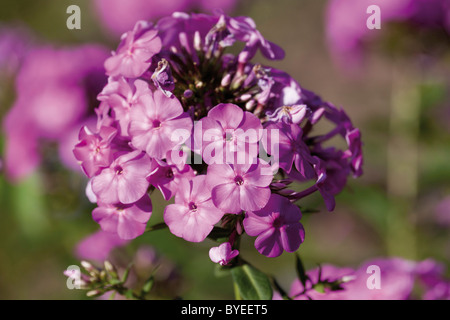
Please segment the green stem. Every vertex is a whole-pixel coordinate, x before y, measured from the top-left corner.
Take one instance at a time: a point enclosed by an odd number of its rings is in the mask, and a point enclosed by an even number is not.
[[[147,227],[145,230],[145,232],[149,232],[158,230],[167,228],[168,226],[163,222],[161,223],[159,223],[152,226]]]

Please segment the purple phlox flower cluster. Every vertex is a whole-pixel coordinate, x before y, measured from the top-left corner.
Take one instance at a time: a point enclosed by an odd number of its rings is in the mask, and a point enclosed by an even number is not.
[[[307,271],[308,281],[307,279],[305,288],[299,280],[295,280],[292,284],[289,295],[295,299],[302,300],[306,299],[321,300],[403,300],[416,299],[445,300],[449,299],[449,280],[445,278],[443,265],[431,259],[420,261],[412,261],[397,257],[391,258],[378,258],[365,261],[357,268],[341,267],[325,264],[317,268]]]
[[[93,102],[93,98],[105,83],[107,79],[101,66],[107,55],[107,49],[97,45],[85,45],[77,47],[63,48],[55,48],[43,45],[33,47],[27,51],[20,66],[15,80],[16,98],[14,104],[2,122],[6,136],[5,155],[5,168],[7,176],[12,180],[16,181],[26,177],[39,165],[42,159],[42,151],[56,143],[62,161],[67,167],[79,170],[79,166],[73,156],[72,150],[81,126],[85,125],[91,129],[95,129],[95,114],[92,110],[99,104]]]
[[[164,209],[164,221],[171,233],[188,241],[201,242],[219,229],[228,234],[228,240],[210,251],[211,260],[222,265],[230,264],[238,253],[236,238],[245,232],[255,238],[255,248],[266,257],[277,257],[283,253],[296,251],[305,238],[301,211],[294,202],[316,191],[322,194],[329,210],[334,209],[334,196],[344,188],[349,175],[358,176],[362,174],[362,146],[360,134],[344,111],[324,101],[314,93],[304,89],[285,72],[251,62],[257,51],[270,60],[283,59],[283,49],[262,37],[253,20],[247,17],[230,17],[220,12],[214,15],[175,12],[153,24],[139,20],[133,30],[123,34],[118,49],[104,62],[109,81],[97,97],[101,102],[96,111],[98,116],[96,129],[82,128],[74,152],[82,167],[90,179],[89,196],[99,205],[92,214],[103,230],[118,234],[119,238],[130,239],[142,234],[151,215],[150,194],[156,190],[161,192],[165,200],[175,199]],[[319,135],[314,133],[314,124],[326,119],[334,125],[330,132]],[[348,145],[344,151],[324,145],[337,135]],[[296,182],[314,181],[313,187],[297,192],[286,188]],[[227,49],[238,42],[244,43],[242,51],[234,56]]]
[[[425,39],[435,38],[438,34],[443,35],[444,43],[448,43],[448,36],[450,32],[450,3],[446,0],[329,0],[326,11],[326,31],[328,43],[337,63],[345,69],[350,69],[360,66],[365,46],[382,35],[388,35],[382,30],[388,30],[390,25],[397,25],[410,30],[406,36],[411,37],[412,42],[422,39],[422,32]],[[367,11],[372,4],[380,7],[380,16],[381,30],[371,31],[366,25],[370,15]],[[430,43],[424,45],[429,49]]]

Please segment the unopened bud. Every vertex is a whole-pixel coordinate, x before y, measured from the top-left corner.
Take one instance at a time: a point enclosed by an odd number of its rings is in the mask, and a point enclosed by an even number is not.
[[[222,87],[226,87],[230,85],[231,81],[231,74],[227,73],[222,79],[221,81],[221,85]]]
[[[92,291],[88,291],[86,294],[86,296],[90,297],[94,297],[99,296],[102,294],[103,294],[103,292],[99,290],[90,290]]]

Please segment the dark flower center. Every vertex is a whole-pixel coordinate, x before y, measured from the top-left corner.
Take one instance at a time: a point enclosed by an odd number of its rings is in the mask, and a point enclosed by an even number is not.
[[[123,169],[122,167],[118,165],[119,166],[117,166],[114,168],[116,175],[120,175],[123,174]]]
[[[159,129],[161,126],[161,120],[160,122],[157,118],[156,120],[153,120],[153,128],[155,129]]]
[[[239,185],[243,185],[244,181],[243,177],[238,175],[238,176],[235,177],[234,180],[236,184],[236,185],[241,186]]]
[[[274,228],[278,228],[282,227],[283,223],[279,217],[278,217],[276,218],[275,218],[273,222],[273,226]]]
[[[165,176],[167,177],[165,178],[172,179],[174,175],[172,169],[169,168],[166,172]]]
[[[225,141],[229,142],[233,141],[234,137],[233,133],[229,132],[226,132],[224,139],[225,137]]]
[[[197,211],[197,206],[194,202],[190,202],[188,206],[190,211]]]

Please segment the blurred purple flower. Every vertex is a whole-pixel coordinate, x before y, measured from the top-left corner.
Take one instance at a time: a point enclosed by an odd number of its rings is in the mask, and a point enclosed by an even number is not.
[[[122,246],[129,242],[120,238],[116,234],[100,230],[85,238],[77,244],[75,253],[78,258],[82,260],[93,260],[98,262],[102,262],[107,259],[110,253],[114,248]]]
[[[28,51],[32,48],[34,40],[32,38],[29,31],[25,27],[19,26],[10,26],[0,25],[0,71],[5,73],[8,75],[14,75],[19,68]]]
[[[438,203],[434,209],[435,217],[437,222],[438,222],[444,226],[450,226],[450,196],[448,196]]]
[[[355,270],[348,268],[341,268],[330,265],[323,265],[320,270],[320,281],[323,283],[330,283],[335,282],[339,283],[339,289],[324,285],[324,292],[316,290],[314,285],[319,282],[319,267],[307,272],[309,279],[306,284],[306,292],[299,280],[295,280],[291,287],[290,295],[296,299],[331,300],[402,300],[415,299],[414,292],[415,286],[420,283],[426,287],[421,298],[435,298],[439,295],[439,299],[445,298],[446,289],[449,282],[444,279],[442,266],[435,261],[430,259],[419,262],[412,261],[396,257],[390,258],[382,258],[372,259],[364,262]],[[378,267],[380,272],[379,276],[380,284],[379,288],[369,288],[368,284],[369,278],[373,274],[370,268],[372,266]]]
[[[106,29],[114,35],[119,36],[132,28],[137,20],[154,20],[171,14],[177,11],[184,11],[199,10],[205,12],[209,12],[216,9],[220,9],[227,12],[234,8],[237,0],[147,0],[130,0],[126,1],[118,0],[94,0],[95,8],[99,16],[101,22]]]
[[[372,5],[376,5],[380,7],[381,14],[380,15],[382,30],[390,22],[397,22],[409,24],[421,28],[426,28],[438,30],[446,29],[448,34],[450,34],[450,3],[446,0],[330,0],[326,10],[326,34],[329,45],[335,59],[345,69],[350,69],[360,66],[363,54],[365,44],[375,39],[380,33],[374,32],[366,27],[366,22],[369,17],[367,12],[367,8]]]
[[[63,144],[67,142],[72,143],[70,136],[76,135],[82,125],[87,124],[89,118],[91,105],[93,98],[106,81],[101,65],[107,56],[107,50],[102,47],[94,45],[86,45],[78,47],[61,49],[56,49],[49,47],[40,47],[30,50],[25,58],[16,78],[16,101],[6,116],[3,123],[6,136],[5,159],[6,173],[11,180],[18,180],[30,174],[39,164],[41,160],[40,147],[42,141],[57,142],[61,151],[66,149]],[[65,164],[71,168],[80,169],[74,157],[65,157],[66,151],[60,153]]]

